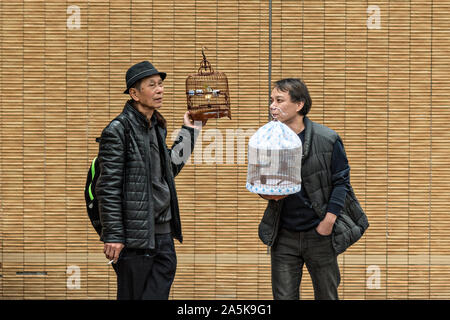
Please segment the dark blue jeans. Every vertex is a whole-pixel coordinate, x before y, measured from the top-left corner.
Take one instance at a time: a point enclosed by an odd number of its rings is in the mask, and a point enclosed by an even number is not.
[[[173,238],[170,234],[155,234],[155,240],[156,246],[154,250],[134,249],[124,248],[121,253],[117,263],[112,265],[117,275],[117,300],[167,300],[169,297],[170,289],[174,279],[177,265],[177,260]]]
[[[315,228],[305,232],[294,232],[280,228],[277,240],[271,250],[272,278],[272,287],[274,299],[279,300],[298,300],[300,297],[299,291],[302,275],[303,266],[306,265],[311,277],[316,300],[338,300],[338,294],[337,289],[340,282],[340,274],[336,255],[332,246],[331,240],[331,236],[323,236],[317,233]]]

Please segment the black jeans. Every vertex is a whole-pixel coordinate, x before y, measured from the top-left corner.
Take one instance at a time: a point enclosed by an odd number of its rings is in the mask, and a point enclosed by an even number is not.
[[[336,255],[332,246],[331,240],[331,236],[321,236],[314,228],[305,232],[294,232],[283,229],[280,229],[277,240],[271,250],[272,278],[272,287],[274,299],[279,300],[297,300],[301,297],[299,291],[302,275],[303,266],[305,263],[310,275],[313,283],[315,300],[338,300],[338,294],[337,289],[340,282],[340,274]]]
[[[123,248],[117,263],[113,266],[117,276],[117,300],[168,300],[170,289],[174,279],[177,265],[177,260],[173,238],[170,234],[155,234],[155,241],[156,246],[154,250],[132,249]]]

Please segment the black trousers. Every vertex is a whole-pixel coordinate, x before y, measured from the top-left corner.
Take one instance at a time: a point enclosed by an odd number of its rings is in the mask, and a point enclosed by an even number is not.
[[[302,271],[305,263],[310,274],[314,290],[315,300],[338,300],[338,294],[337,289],[340,282],[340,274],[336,255],[332,246],[331,240],[331,236],[323,236],[317,233],[315,228],[305,232],[294,232],[287,230],[281,228],[276,242],[272,248],[271,253],[272,277],[272,285],[273,295],[275,300],[297,300],[301,297],[299,291],[302,275]]]
[[[112,265],[117,275],[117,300],[167,300],[169,297],[170,289],[174,279],[177,265],[177,260],[173,238],[170,234],[156,234],[155,239],[156,245],[154,250],[132,249],[123,248],[117,263]]]

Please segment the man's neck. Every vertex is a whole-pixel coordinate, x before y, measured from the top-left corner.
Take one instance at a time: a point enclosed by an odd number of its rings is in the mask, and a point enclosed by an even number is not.
[[[149,123],[151,124],[151,119],[153,114],[155,110],[155,109],[148,108],[143,106],[139,103],[135,103],[135,106],[138,111],[145,116]]]
[[[294,118],[288,121],[284,122],[284,124],[285,124],[290,128],[297,134],[298,134],[304,130],[305,128],[303,118],[304,120],[304,116],[301,116],[299,115]]]

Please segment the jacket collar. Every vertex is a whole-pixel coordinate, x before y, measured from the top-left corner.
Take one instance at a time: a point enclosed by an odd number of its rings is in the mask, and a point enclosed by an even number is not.
[[[305,131],[305,137],[303,147],[303,159],[307,158],[309,154],[310,150],[311,143],[312,139],[313,131],[313,122],[306,116],[304,116],[303,123],[304,121]]]

